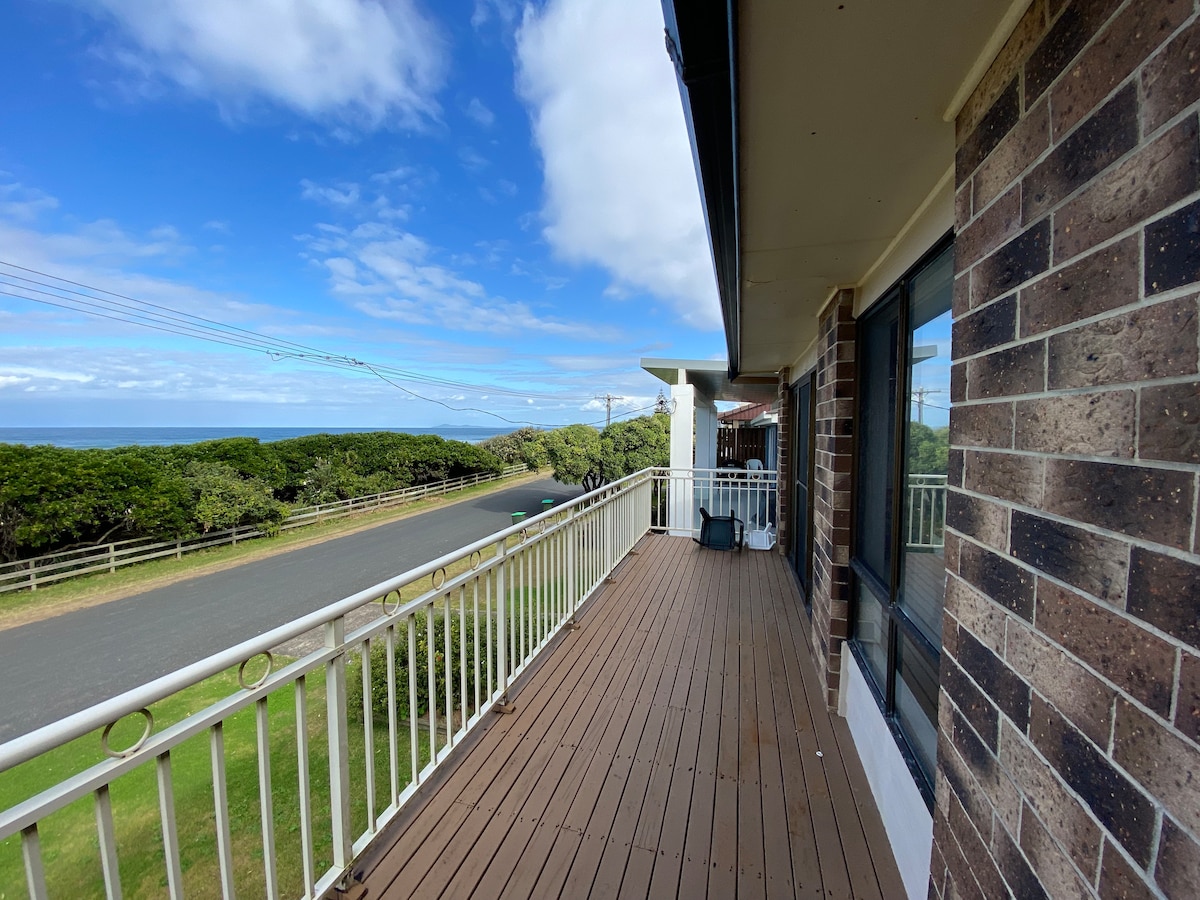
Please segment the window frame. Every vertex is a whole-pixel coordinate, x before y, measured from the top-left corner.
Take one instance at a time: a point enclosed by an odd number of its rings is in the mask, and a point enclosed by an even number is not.
[[[806,613],[811,618],[812,608],[814,529],[814,500],[816,413],[816,367],[803,374],[790,385],[788,401],[792,418],[789,439],[793,464],[787,487],[792,501],[787,556],[792,574],[801,590]],[[806,471],[805,475],[806,495],[804,511],[798,510],[796,492],[798,477],[799,439],[802,435],[805,443]],[[808,389],[808,414],[802,430],[799,418],[799,399],[802,388]],[[806,522],[804,548],[797,547],[797,523],[801,514]]]
[[[922,632],[900,603],[905,548],[903,498],[911,400],[912,339],[911,318],[911,286],[916,277],[945,252],[953,252],[954,235],[950,232],[928,249],[859,319],[856,342],[858,386],[854,414],[856,433],[853,454],[852,475],[855,497],[852,507],[852,535],[850,556],[852,621],[851,637],[847,642],[928,809],[933,809],[935,772],[926,772],[897,712],[896,695],[901,636],[908,639],[937,672],[940,668],[941,650]],[[865,435],[861,432],[865,396],[862,375],[863,347],[867,331],[873,320],[885,320],[891,313],[895,306],[897,339],[895,363],[896,393],[891,411],[892,457],[889,468],[892,487],[890,518],[886,533],[891,548],[887,574],[890,584],[884,584],[874,570],[859,555],[859,518]],[[884,684],[880,684],[864,646],[858,638],[860,584],[880,606],[886,629],[884,645],[887,661]],[[938,726],[936,714],[933,722],[935,733]]]

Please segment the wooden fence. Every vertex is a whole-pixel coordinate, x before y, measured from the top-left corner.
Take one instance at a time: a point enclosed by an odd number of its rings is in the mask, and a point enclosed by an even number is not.
[[[112,542],[0,564],[0,593],[37,587],[74,577],[101,572],[115,572],[117,568],[155,559],[170,557],[181,558],[183,554],[263,536],[264,532],[256,526],[248,525],[176,540],[163,541],[151,537]],[[289,530],[365,511],[393,506],[516,475],[528,470],[524,465],[507,466],[499,475],[487,473],[471,475],[362,497],[294,509],[281,525],[281,530]]]

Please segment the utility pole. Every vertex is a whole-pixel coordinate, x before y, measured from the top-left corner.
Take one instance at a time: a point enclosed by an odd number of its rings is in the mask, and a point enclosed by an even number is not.
[[[612,404],[614,400],[623,400],[624,398],[606,393],[604,396],[596,396],[594,399],[604,400],[606,404],[606,429],[611,423],[611,414]]]
[[[926,396],[933,394],[944,392],[938,389],[930,389],[922,386],[917,388],[913,391],[918,408],[918,424],[924,424],[923,417]]]

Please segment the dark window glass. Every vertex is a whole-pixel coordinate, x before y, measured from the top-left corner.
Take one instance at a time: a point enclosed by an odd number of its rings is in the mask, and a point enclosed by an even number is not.
[[[857,556],[884,584],[890,581],[892,543],[889,538],[893,497],[895,422],[898,344],[898,306],[893,300],[877,314],[864,322],[861,341],[859,441],[858,502],[856,525]]]
[[[933,773],[936,765],[938,678],[945,579],[943,554],[948,440],[951,299],[953,276],[952,247],[947,243],[899,282],[898,286],[859,323],[858,355],[860,373],[854,558],[856,604],[852,649],[870,679],[928,804],[932,802]]]
[[[811,610],[811,537],[812,507],[811,496],[812,456],[810,450],[812,438],[812,375],[807,375],[793,386],[793,416],[792,449],[794,468],[792,510],[792,540],[790,556],[793,567],[804,593],[806,609]]]

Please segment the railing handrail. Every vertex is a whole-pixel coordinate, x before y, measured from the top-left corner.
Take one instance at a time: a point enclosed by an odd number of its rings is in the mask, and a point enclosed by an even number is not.
[[[643,470],[580,496],[571,502],[537,514],[433,560],[415,567],[292,621],[139,686],[0,745],[0,773],[58,746],[93,731],[282,644],[410,583],[431,575],[447,565],[497,544],[569,509],[577,509],[646,477],[649,470]]]

